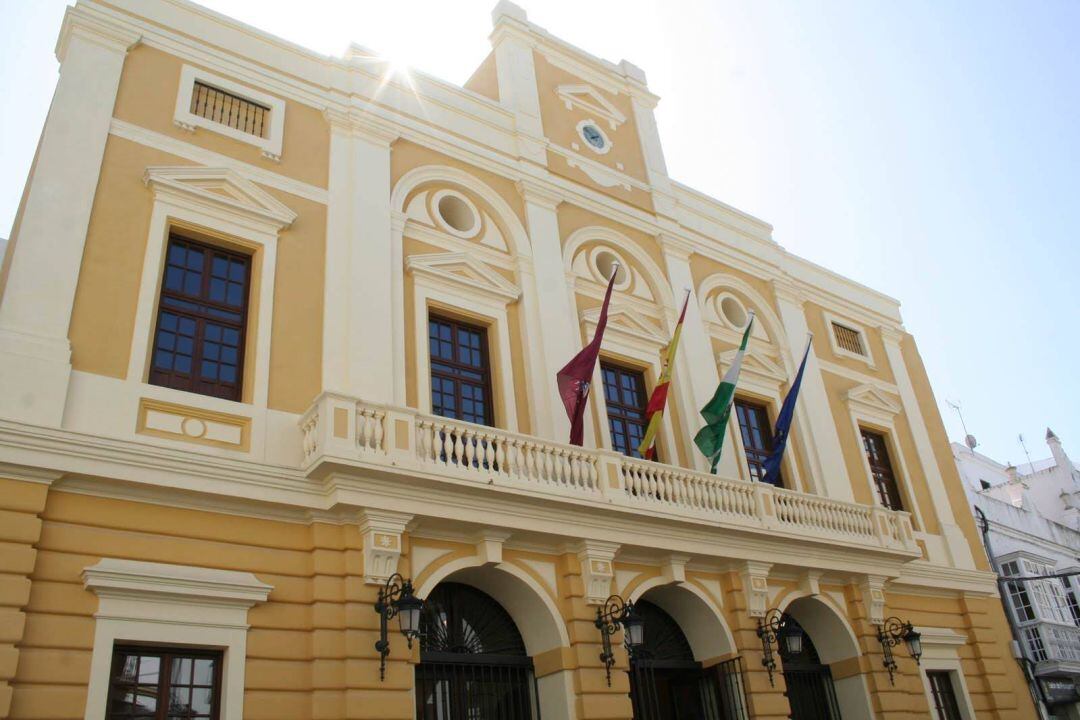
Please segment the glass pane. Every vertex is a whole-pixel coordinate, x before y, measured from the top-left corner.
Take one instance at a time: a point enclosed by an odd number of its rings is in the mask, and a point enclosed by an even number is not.
[[[192,666],[193,662],[191,658],[174,658],[172,662],[170,677],[171,684],[190,684],[192,676]]]
[[[211,685],[213,680],[214,672],[214,660],[202,658],[194,660],[194,670],[193,683],[197,685]]]
[[[142,656],[140,659],[138,673],[138,682],[141,684],[155,684],[159,682],[160,658],[152,656]]]

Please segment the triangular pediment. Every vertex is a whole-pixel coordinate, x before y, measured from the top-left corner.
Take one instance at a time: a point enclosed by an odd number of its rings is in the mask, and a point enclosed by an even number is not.
[[[870,384],[862,384],[850,389],[847,394],[848,403],[856,405],[865,410],[888,416],[894,416],[901,411],[902,405],[899,399],[875,386]]]
[[[629,306],[613,302],[609,307],[607,332],[622,334],[647,342],[651,345],[662,346],[667,344],[668,340],[659,330],[656,326],[640,318],[640,313]],[[594,328],[598,322],[601,308],[595,307],[582,312],[581,317],[588,327]]]
[[[209,203],[218,209],[237,214],[245,215],[277,226],[279,230],[288,227],[295,219],[298,214],[249,180],[230,168],[195,166],[152,166],[145,169],[144,183],[155,191],[177,194],[188,202]]]
[[[563,84],[556,87],[556,92],[568,110],[576,107],[602,118],[606,121],[613,131],[626,121],[626,116],[598,91],[585,84]]]
[[[471,290],[498,297],[507,302],[514,302],[520,297],[521,289],[497,272],[468,253],[456,252],[413,255],[406,258],[405,265],[408,272],[442,282],[466,287]]]
[[[787,372],[781,363],[775,359],[749,350],[743,360],[742,371],[778,382],[783,382],[787,380]],[[720,353],[717,357],[719,367],[725,369],[731,366],[737,353],[736,348]]]

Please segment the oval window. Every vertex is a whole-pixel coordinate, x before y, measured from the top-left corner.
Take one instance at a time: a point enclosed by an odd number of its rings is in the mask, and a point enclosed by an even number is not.
[[[474,211],[461,197],[451,194],[445,194],[438,200],[437,207],[440,217],[448,226],[461,233],[468,233],[474,229],[477,221]]]
[[[738,301],[735,297],[729,295],[722,298],[720,302],[720,309],[723,316],[731,325],[738,329],[744,328],[748,319],[748,314],[742,303]]]

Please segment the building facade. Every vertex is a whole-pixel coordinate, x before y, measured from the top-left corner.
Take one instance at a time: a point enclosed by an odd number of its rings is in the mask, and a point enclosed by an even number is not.
[[[1048,428],[1045,439],[1053,457],[1017,467],[1009,463],[1003,465],[962,444],[953,443],[953,453],[972,508],[987,521],[985,541],[1001,576],[1041,576],[1080,571],[1080,536],[1072,503],[1078,488],[1078,476],[1058,437]],[[1008,587],[1007,599],[1023,657],[1030,668],[1033,680],[1038,683],[1043,712],[1049,717],[1080,718],[1080,577],[1068,576],[1012,583]]]
[[[784,252],[766,224],[669,178],[644,73],[626,61],[614,65],[558,40],[506,1],[493,10],[492,52],[462,88],[416,72],[405,78],[357,46],[338,59],[318,55],[182,0],[81,0],[67,12],[56,49],[61,75],[0,273],[0,589],[0,718],[212,717],[277,718],[1031,718],[1034,712],[924,369],[895,301]],[[572,446],[553,376],[594,331],[606,282],[618,262],[619,273],[581,447]],[[752,310],[757,317],[718,474],[711,474],[690,441]],[[687,290],[690,299],[656,463],[633,457],[644,405]],[[779,487],[756,481],[777,413],[811,331],[813,343]],[[419,642],[408,642],[391,619],[383,657],[379,597],[398,572],[422,602]],[[632,603],[645,635],[630,655],[616,627],[608,669],[596,613],[612,594]],[[895,616],[921,633],[921,662],[879,640],[879,625]],[[782,613],[780,638],[763,645],[758,624]]]

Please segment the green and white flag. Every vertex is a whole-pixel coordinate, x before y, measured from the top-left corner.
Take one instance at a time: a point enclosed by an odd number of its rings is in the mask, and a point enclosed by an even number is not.
[[[706,424],[695,436],[694,441],[701,452],[710,459],[711,471],[715,473],[720,457],[726,430],[734,399],[735,389],[754,319],[754,314],[751,310],[747,325],[743,335],[739,349],[731,365],[726,372],[713,397],[701,410],[701,414],[705,418]]]

